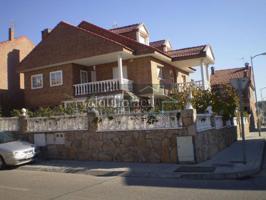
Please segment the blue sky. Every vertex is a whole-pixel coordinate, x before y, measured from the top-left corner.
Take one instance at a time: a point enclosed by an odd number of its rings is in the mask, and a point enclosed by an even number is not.
[[[203,44],[212,44],[216,59],[215,67],[218,69],[243,66],[245,62],[250,62],[250,56],[260,53],[266,52],[266,0],[189,0],[166,0],[162,1],[156,0],[136,0],[132,1],[124,0],[99,0],[95,1],[85,0],[48,0],[38,1],[30,0],[24,1],[0,0],[0,40],[7,40],[7,30],[10,23],[15,23],[16,35],[26,35],[36,44],[40,41],[41,31],[45,28],[52,28],[62,20],[70,23],[76,25],[83,20],[89,21],[103,27],[110,28],[115,24],[120,26],[143,21],[149,30],[151,35],[151,40],[166,39],[170,40],[174,48],[180,48]],[[258,96],[260,96],[260,88],[266,87],[266,56],[262,56],[255,59],[254,63]],[[266,99],[266,88],[262,94]]]

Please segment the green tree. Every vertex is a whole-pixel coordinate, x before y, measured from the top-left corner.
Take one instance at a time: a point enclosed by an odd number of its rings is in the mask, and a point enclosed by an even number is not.
[[[207,90],[203,90],[198,88],[192,88],[192,92],[193,96],[192,101],[193,108],[195,108],[196,109],[198,113],[203,113],[207,111],[208,106],[212,105],[212,95],[211,91]]]
[[[236,92],[231,86],[225,85],[221,85],[220,87],[212,90],[212,108],[213,112],[218,113],[216,114],[222,115],[224,120],[227,120],[235,116],[235,112],[239,107],[239,97],[238,97]]]

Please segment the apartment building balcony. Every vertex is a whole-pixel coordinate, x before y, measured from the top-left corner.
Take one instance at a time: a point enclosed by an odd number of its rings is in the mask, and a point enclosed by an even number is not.
[[[113,79],[100,81],[90,82],[72,85],[74,86],[74,95],[77,96],[92,95],[96,94],[109,93],[121,91],[127,91],[131,92],[133,89],[133,81],[123,78],[121,80],[119,79]]]

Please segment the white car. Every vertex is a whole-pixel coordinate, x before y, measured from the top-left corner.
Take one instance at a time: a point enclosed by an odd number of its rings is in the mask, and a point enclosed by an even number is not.
[[[17,139],[15,133],[9,132],[0,132],[0,169],[4,168],[7,165],[14,166],[24,164],[32,161],[36,153],[34,145],[27,142],[21,141]]]

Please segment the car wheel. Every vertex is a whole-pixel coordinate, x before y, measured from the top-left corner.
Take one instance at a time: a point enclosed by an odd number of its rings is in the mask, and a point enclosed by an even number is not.
[[[1,155],[0,157],[0,169],[4,169],[5,165],[5,162],[3,158],[2,157]]]

